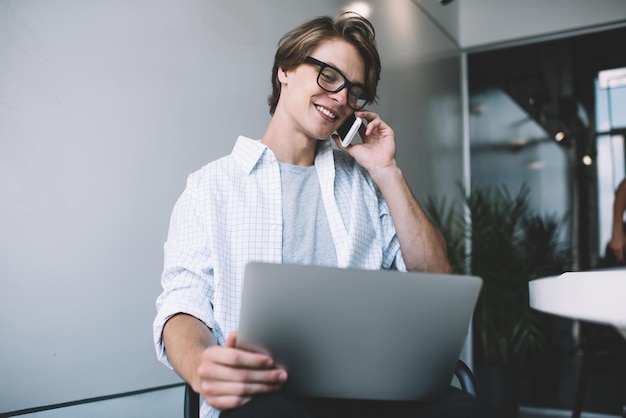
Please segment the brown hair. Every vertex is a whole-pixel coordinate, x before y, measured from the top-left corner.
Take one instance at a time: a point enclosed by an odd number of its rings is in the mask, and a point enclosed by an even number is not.
[[[369,21],[357,13],[344,11],[338,14],[334,19],[328,16],[316,18],[304,23],[288,32],[280,39],[275,57],[272,73],[272,93],[267,100],[270,107],[270,115],[274,114],[281,92],[281,86],[278,76],[279,66],[288,72],[304,62],[305,58],[322,42],[333,39],[342,39],[355,46],[364,61],[366,69],[365,91],[371,102],[375,102],[377,97],[376,92],[381,70],[380,58],[376,46],[374,27]]]

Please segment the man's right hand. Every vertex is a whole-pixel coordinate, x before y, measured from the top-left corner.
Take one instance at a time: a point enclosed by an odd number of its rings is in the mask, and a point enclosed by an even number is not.
[[[212,346],[207,348],[202,352],[200,364],[198,368],[198,381],[194,385],[194,389],[201,394],[209,405],[221,410],[239,407],[249,401],[253,395],[278,391],[287,379],[287,374],[285,370],[276,366],[270,355],[246,351],[236,347],[237,331],[228,334],[226,346]]]
[[[287,374],[285,370],[276,366],[270,355],[247,351],[236,347],[237,337],[236,331],[227,336],[226,346],[217,346],[214,338],[208,327],[200,320],[188,314],[181,313],[173,316],[164,324],[163,335],[164,345],[170,362],[177,373],[190,384],[195,391],[201,394],[209,405],[221,410],[239,407],[251,399],[253,395],[271,392],[279,390],[287,379]]]

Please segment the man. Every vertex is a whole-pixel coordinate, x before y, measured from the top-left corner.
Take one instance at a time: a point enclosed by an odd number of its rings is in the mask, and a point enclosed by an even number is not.
[[[165,253],[165,267],[162,280],[164,290],[157,301],[158,313],[153,327],[159,359],[173,367],[205,399],[202,416],[250,416],[361,416],[376,410],[387,416],[404,416],[418,406],[395,403],[290,398],[279,390],[288,377],[287,371],[276,366],[270,356],[236,348],[237,328],[244,268],[248,261],[331,265],[367,269],[393,269],[450,273],[444,240],[422,211],[395,160],[395,139],[393,130],[376,114],[362,109],[375,100],[381,66],[371,23],[355,13],[341,13],[334,19],[327,17],[312,19],[284,35],[279,44],[272,73],[273,92],[269,99],[271,120],[260,142],[240,137],[231,155],[211,163],[189,177],[187,187],[174,208]],[[334,151],[329,137],[353,111],[368,123],[361,131],[362,143]],[[459,392],[450,397],[458,401],[445,403],[451,417],[476,399]],[[323,330],[311,330],[323,338]],[[432,406],[420,406],[423,414]],[[443,410],[437,401],[433,410]],[[483,410],[474,416],[485,416]]]

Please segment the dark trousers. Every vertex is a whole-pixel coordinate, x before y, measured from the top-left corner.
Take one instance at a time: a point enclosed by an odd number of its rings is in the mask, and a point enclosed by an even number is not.
[[[475,397],[455,388],[451,387],[449,391],[442,397],[423,402],[332,399],[328,398],[304,398],[291,396],[281,393],[277,393],[257,396],[251,401],[239,408],[223,411],[219,417],[230,418],[345,418],[360,417],[393,418],[397,417],[406,418],[501,418],[502,414]]]

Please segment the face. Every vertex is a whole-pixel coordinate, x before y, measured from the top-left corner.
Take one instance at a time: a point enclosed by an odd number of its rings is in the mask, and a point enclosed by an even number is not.
[[[317,78],[320,71],[320,66],[312,63],[305,63],[300,65],[292,71],[284,72],[279,70],[279,79],[282,84],[281,94],[279,106],[290,115],[296,126],[308,137],[318,139],[327,139],[354,110],[348,104],[348,89],[346,88],[334,93],[328,92],[318,85]],[[311,57],[338,69],[351,83],[363,84],[365,80],[365,65],[356,48],[343,40],[335,39],[323,43],[310,53]]]

